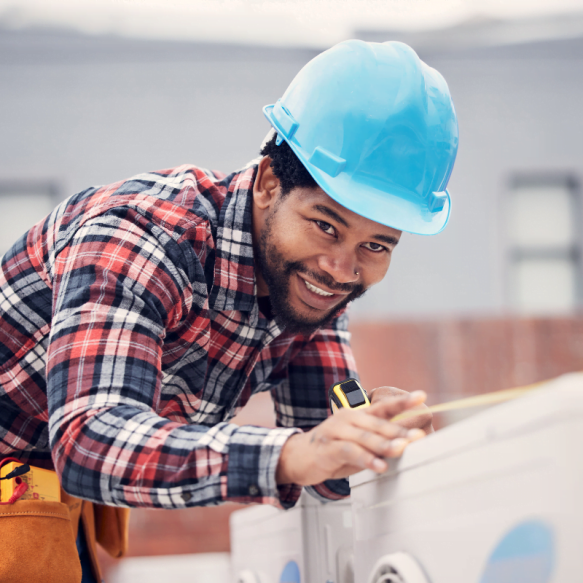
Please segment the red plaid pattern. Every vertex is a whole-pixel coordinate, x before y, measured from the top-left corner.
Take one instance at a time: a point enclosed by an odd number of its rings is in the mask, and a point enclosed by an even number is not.
[[[65,489],[73,495],[106,504],[173,508],[230,501],[292,505],[300,494],[297,486],[277,487],[274,474],[282,445],[299,428],[310,428],[328,417],[327,389],[335,380],[356,375],[345,314],[310,337],[291,336],[263,316],[256,301],[251,226],[252,187],[257,167],[253,164],[229,176],[188,166],[139,175],[129,180],[75,194],[24,235],[2,259],[0,267],[0,452],[46,467],[55,467]],[[228,422],[255,392],[272,391],[279,428],[239,427]],[[333,499],[348,493],[347,482],[339,479],[312,489],[314,494]]]

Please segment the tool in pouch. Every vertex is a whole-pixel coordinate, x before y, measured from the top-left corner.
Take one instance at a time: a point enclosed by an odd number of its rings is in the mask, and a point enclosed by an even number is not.
[[[79,583],[83,577],[70,510],[67,504],[60,501],[60,491],[59,482],[56,472],[31,466],[15,458],[0,459],[0,582],[5,583],[20,583],[24,581],[50,583]]]
[[[12,504],[18,500],[33,500],[61,502],[59,481],[56,472],[22,463],[15,458],[6,458],[0,461],[0,504]]]
[[[369,407],[371,403],[366,392],[357,379],[349,378],[334,384],[329,388],[329,399],[331,411],[335,414],[340,408],[359,409]]]

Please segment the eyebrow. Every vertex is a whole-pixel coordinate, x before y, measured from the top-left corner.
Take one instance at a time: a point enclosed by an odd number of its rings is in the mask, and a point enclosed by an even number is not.
[[[350,227],[349,226],[348,222],[335,211],[329,207],[321,204],[317,204],[313,206],[313,209],[318,211],[341,224],[346,227]]]
[[[314,210],[318,211],[346,227],[349,228],[349,223],[335,211],[331,208],[325,205],[319,204],[313,206]],[[389,245],[396,246],[399,242],[399,238],[391,236],[382,234],[376,234],[371,237],[374,239],[382,242]]]
[[[399,243],[399,239],[395,237],[386,235],[378,234],[374,235],[373,234],[373,239],[386,243],[386,244],[395,246]]]

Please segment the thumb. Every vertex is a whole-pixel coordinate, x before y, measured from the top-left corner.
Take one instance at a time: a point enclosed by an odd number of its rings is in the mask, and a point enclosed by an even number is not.
[[[414,391],[414,392],[390,399],[381,400],[376,403],[365,410],[369,414],[389,420],[407,410],[418,406],[425,402],[427,395],[424,391]]]

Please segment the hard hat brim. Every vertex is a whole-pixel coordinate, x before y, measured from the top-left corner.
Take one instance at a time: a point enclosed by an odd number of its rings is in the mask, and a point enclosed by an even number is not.
[[[433,213],[428,207],[424,207],[406,198],[379,188],[370,181],[356,175],[351,176],[344,171],[335,176],[331,176],[309,162],[309,157],[313,154],[304,151],[293,139],[288,139],[272,113],[274,105],[268,105],[263,108],[264,114],[277,133],[286,141],[322,190],[338,203],[359,215],[378,223],[402,231],[422,235],[435,235],[442,231],[448,223],[451,209],[451,200],[448,190],[436,194],[445,197],[443,208]]]

